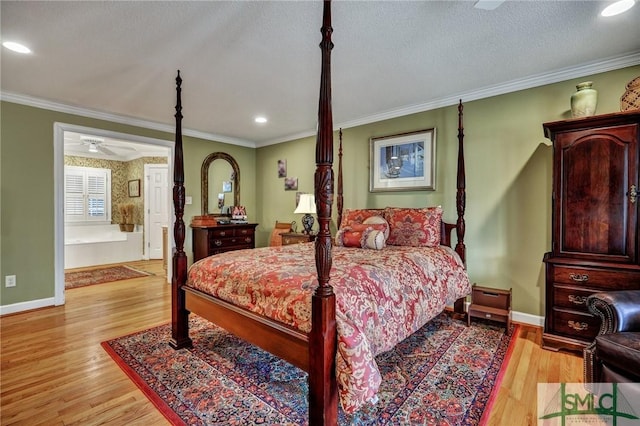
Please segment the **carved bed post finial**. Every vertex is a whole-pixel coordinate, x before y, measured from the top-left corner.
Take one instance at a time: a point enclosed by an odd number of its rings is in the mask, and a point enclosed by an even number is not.
[[[175,213],[174,236],[176,248],[172,258],[172,301],[172,337],[169,344],[175,349],[191,346],[191,340],[188,336],[188,313],[185,308],[185,296],[181,286],[186,282],[187,266],[186,255],[184,251],[185,225],[183,220],[185,200],[184,175],[184,166],[181,123],[182,119],[181,90],[182,80],[178,69],[176,80],[176,90],[177,98],[175,119],[176,123],[174,170],[174,177],[173,198]]]
[[[333,156],[333,127],[331,105],[331,50],[333,46],[331,39],[332,32],[331,21],[331,1],[325,0],[323,4],[323,24],[321,29],[322,39],[320,46],[322,52],[320,93],[318,115],[318,131],[316,143],[315,199],[319,225],[319,231],[315,241],[316,263],[319,284],[312,296],[312,327],[309,337],[309,420],[311,425],[320,424],[324,425],[337,424],[337,405],[338,397],[335,370],[335,356],[337,344],[337,333],[335,317],[335,295],[329,282],[332,263],[331,255],[332,243],[330,227],[334,188],[334,177],[332,168]]]
[[[458,145],[457,188],[456,200],[457,214],[456,231],[457,241],[455,250],[466,263],[466,248],[464,243],[465,225],[464,217],[466,201],[466,181],[464,157],[464,148],[463,105],[461,99],[458,106],[458,116],[459,120],[458,127]]]

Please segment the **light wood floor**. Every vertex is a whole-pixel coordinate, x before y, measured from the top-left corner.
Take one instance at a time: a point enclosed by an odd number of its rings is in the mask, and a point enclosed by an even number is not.
[[[1,317],[1,334],[0,425],[161,425],[169,424],[99,345],[103,341],[170,321],[170,286],[164,282],[161,262],[139,262],[137,265],[158,275],[74,289],[66,291],[66,305]],[[524,325],[517,337],[517,342],[489,419],[489,425],[533,425],[537,424],[536,401],[537,382],[582,382],[582,359],[576,355],[543,350],[540,346],[541,329]]]

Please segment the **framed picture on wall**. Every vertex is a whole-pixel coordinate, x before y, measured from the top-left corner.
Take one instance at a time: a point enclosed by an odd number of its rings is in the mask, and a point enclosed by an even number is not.
[[[435,190],[435,147],[436,137],[435,128],[412,132],[370,139],[370,192],[393,191],[429,190]]]
[[[133,180],[129,180],[128,183],[128,196],[131,197],[140,197],[140,179],[135,179]]]
[[[277,161],[278,177],[281,178],[286,177],[287,174],[286,161],[287,160],[281,159]]]

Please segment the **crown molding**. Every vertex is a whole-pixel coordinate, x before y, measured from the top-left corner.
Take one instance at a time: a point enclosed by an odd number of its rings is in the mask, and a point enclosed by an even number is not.
[[[615,70],[631,66],[640,65],[640,50],[628,54],[587,63],[572,67],[565,68],[474,90],[436,99],[423,103],[404,107],[336,124],[333,130],[350,128],[440,108],[455,105],[462,99],[466,102],[482,99],[586,76]],[[23,95],[7,92],[0,92],[0,100],[61,112],[171,133],[175,132],[174,126],[90,109],[67,105]],[[316,134],[315,129],[261,142],[257,142],[208,133],[195,130],[183,129],[183,134],[187,136],[251,148],[258,148],[312,136]]]
[[[345,129],[404,116],[458,104],[460,99],[468,102],[555,83],[568,80],[615,70],[633,66],[640,65],[640,50],[623,56],[613,57],[576,66],[536,75],[466,92],[460,93],[419,104],[400,108],[340,123],[334,125],[334,131],[340,128]],[[302,132],[256,144],[258,148],[266,146],[315,135],[315,131]]]
[[[0,94],[0,100],[24,105],[49,110],[65,113],[117,123],[170,133],[175,133],[175,126],[141,119],[132,117],[109,113],[91,109],[68,105],[25,95],[2,91]],[[213,134],[189,129],[183,129],[182,134],[188,136],[216,142],[224,143],[252,148],[256,147],[255,142],[226,136]]]

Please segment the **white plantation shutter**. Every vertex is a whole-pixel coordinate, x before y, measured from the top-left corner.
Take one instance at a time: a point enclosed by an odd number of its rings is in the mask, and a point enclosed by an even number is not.
[[[84,176],[82,172],[69,170],[65,169],[65,211],[66,221],[73,221],[84,220],[85,211],[84,206]]]
[[[65,222],[109,221],[111,208],[110,197],[110,190],[111,170],[95,168],[70,166],[65,166]]]
[[[107,179],[104,171],[95,173],[93,172],[87,172],[87,200],[88,216],[92,219],[106,220],[106,192],[107,194],[106,185]]]

